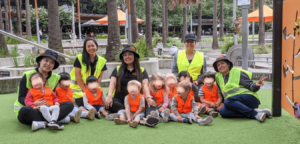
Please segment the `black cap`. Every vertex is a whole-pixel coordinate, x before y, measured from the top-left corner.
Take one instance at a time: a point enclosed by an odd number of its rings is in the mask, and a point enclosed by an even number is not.
[[[230,70],[233,66],[233,64],[226,56],[222,56],[222,55],[218,57],[217,58],[216,60],[213,64],[213,66],[216,72],[219,72],[217,68],[217,62],[220,61],[227,61],[225,62],[230,63],[230,68],[229,68]]]
[[[185,41],[190,40],[194,40],[195,42],[197,38],[198,37],[191,33],[187,34],[186,33],[185,40]]]
[[[139,58],[139,54],[137,53],[136,52],[136,48],[132,45],[128,45],[124,47],[121,54],[119,56],[120,60],[124,59],[123,58],[123,56],[124,52],[129,51],[133,53]]]
[[[48,50],[44,51],[41,55],[36,58],[36,62],[38,63],[43,59],[41,58],[48,57],[52,58],[55,62],[55,64],[53,70],[59,67],[59,64],[57,60],[58,58],[58,54],[55,52],[51,50]]]

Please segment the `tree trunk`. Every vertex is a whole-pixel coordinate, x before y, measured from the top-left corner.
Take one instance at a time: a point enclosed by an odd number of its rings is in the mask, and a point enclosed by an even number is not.
[[[258,45],[265,45],[265,32],[264,28],[265,30],[264,26],[265,22],[264,24],[263,13],[263,6],[264,2],[263,0],[259,0],[259,40]]]
[[[0,50],[4,50],[4,54],[7,56],[9,56],[9,52],[6,44],[5,37],[4,35],[0,34]],[[0,29],[3,30],[4,30],[4,28],[2,14],[0,16]]]
[[[24,1],[26,2],[26,33],[28,40],[30,40],[31,42],[32,38],[31,28],[30,13],[30,9],[29,0]]]
[[[201,41],[202,27],[202,22],[201,24],[202,20],[202,3],[201,1],[198,5],[198,25],[197,38],[197,42],[200,42]]]
[[[169,38],[169,29],[168,16],[168,2],[169,4],[168,0],[165,0],[165,21],[166,29],[165,27],[166,33],[166,38]]]
[[[186,6],[184,6],[183,9],[183,26],[182,35],[181,42],[184,42],[185,37],[187,29],[187,13]]]
[[[214,5],[213,20],[213,38],[212,49],[219,49],[218,39],[217,32],[217,0],[214,0]]]
[[[152,25],[151,20],[152,22],[151,17],[151,6],[152,4],[150,0],[146,1],[148,0],[145,1],[146,5],[145,3],[146,7],[146,31],[145,29],[146,35],[145,33],[146,39],[146,43],[148,47],[152,52],[153,54],[152,38]]]
[[[168,0],[162,0],[162,21],[161,19],[162,23],[162,42],[164,46],[165,46],[165,45],[167,42],[166,37],[167,39],[166,28],[167,28],[166,23],[166,19],[165,21],[166,17],[166,13],[165,15],[166,11],[166,5],[165,7],[166,3],[167,2],[164,2]]]
[[[131,25],[132,39],[132,43],[136,43],[138,39],[139,36],[138,31],[138,25],[136,19],[137,19],[136,12],[136,3],[135,5],[136,0],[130,0],[131,16]]]
[[[58,10],[59,10],[58,4],[58,0],[48,0],[48,24],[49,22],[48,28],[48,32],[49,40],[48,47],[56,51],[63,53],[62,42],[62,33],[60,29],[60,23],[59,14]],[[65,64],[65,58],[64,58],[60,56],[58,58],[58,62],[61,64]]]
[[[107,60],[108,61],[114,61],[116,52],[118,50],[121,48],[120,35],[118,22],[117,9],[117,4],[116,0],[109,0],[108,2],[107,0],[107,5],[108,23],[109,23],[108,28],[108,38],[107,42],[106,53],[105,57]]]
[[[16,6],[17,20],[17,36],[21,36],[20,37],[22,36],[22,22],[21,13],[20,4],[20,0],[16,0]]]
[[[233,0],[233,15],[232,20],[233,26],[235,26],[236,16],[236,0]],[[233,34],[234,36],[233,37],[234,41],[234,45],[237,45],[238,34]]]
[[[8,1],[6,0],[4,0],[5,15],[5,30],[6,32],[10,32],[9,22],[8,11]]]
[[[220,38],[223,38],[224,36],[224,9],[223,4],[224,6],[224,0],[220,0]]]

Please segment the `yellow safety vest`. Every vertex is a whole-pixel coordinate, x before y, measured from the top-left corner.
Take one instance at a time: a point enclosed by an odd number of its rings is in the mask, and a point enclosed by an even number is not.
[[[75,68],[74,66],[70,74],[71,78],[71,83],[70,88],[72,89],[73,93],[73,98],[79,98],[83,97],[84,93],[78,84],[76,79],[75,72]],[[82,54],[78,54],[76,57],[79,61],[81,65],[81,76],[84,83],[85,84],[86,84],[86,80],[90,75],[91,77],[91,67],[87,72],[87,68],[86,64],[83,64],[82,58]],[[106,62],[106,59],[100,56],[98,56],[98,59],[96,67],[94,74],[94,76],[98,78],[99,77]]]
[[[229,73],[229,78],[227,83],[225,85],[224,80],[222,73],[218,72],[216,75],[216,81],[218,84],[225,99],[226,99],[233,96],[243,94],[248,94],[252,95],[258,99],[260,102],[260,98],[259,95],[255,92],[253,92],[247,89],[240,85],[239,86],[241,72],[245,72],[249,77],[251,80],[252,78],[252,73],[248,71],[242,69],[236,68],[232,68]]]
[[[182,72],[183,71],[188,71],[191,76],[193,80],[194,81],[198,79],[198,77],[201,73],[202,66],[204,65],[204,54],[201,52],[195,51],[195,54],[192,60],[191,64],[190,64],[186,55],[186,50],[183,51],[178,53],[177,57],[177,61],[178,73]]]
[[[51,77],[47,80],[46,87],[50,87],[52,90],[55,89],[56,86],[60,78],[60,76],[59,75],[52,72]],[[26,86],[28,90],[32,88],[30,78],[33,73],[36,73],[36,70],[30,70],[32,71],[27,71],[23,73],[23,77],[26,73]],[[14,103],[14,111],[16,115],[17,117],[18,115],[20,110],[24,105],[21,104],[18,100],[17,98],[16,101]],[[18,86],[18,90],[17,94],[19,94],[19,88]]]

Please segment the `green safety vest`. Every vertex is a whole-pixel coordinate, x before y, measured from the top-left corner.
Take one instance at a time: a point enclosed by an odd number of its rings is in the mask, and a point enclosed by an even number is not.
[[[79,98],[83,97],[84,93],[78,84],[76,79],[75,72],[75,68],[74,66],[70,74],[71,78],[71,83],[70,88],[72,89],[73,93],[73,98]],[[76,56],[79,61],[81,65],[81,76],[84,83],[85,84],[86,84],[86,80],[90,75],[91,77],[91,67],[87,72],[87,67],[84,63],[83,65],[82,56],[82,54],[79,54]],[[98,78],[99,77],[106,62],[106,59],[100,56],[98,56],[98,59],[96,67],[94,74],[94,76]]]
[[[204,65],[204,54],[201,52],[196,51],[191,63],[192,64],[190,64],[186,55],[186,50],[183,51],[178,53],[177,57],[177,61],[178,73],[182,72],[183,71],[188,71],[191,76],[193,80],[194,81],[198,79],[198,77],[201,73],[202,66]]]
[[[56,86],[60,78],[60,76],[59,75],[52,72],[51,76],[47,81],[46,85],[44,86],[49,87],[53,90]],[[27,71],[23,73],[23,77],[26,73],[26,86],[28,90],[32,88],[30,80],[31,75],[34,73],[36,73],[36,70],[30,70],[32,71]],[[14,103],[14,111],[16,115],[17,117],[18,115],[20,110],[24,105],[21,104],[18,100],[17,98],[16,101]],[[19,94],[19,88],[18,86],[18,90],[17,94]]]
[[[239,86],[241,72],[245,72],[249,77],[251,80],[252,78],[252,73],[248,71],[242,69],[236,68],[232,68],[229,73],[229,78],[227,83],[225,85],[224,83],[224,79],[222,73],[218,72],[216,75],[216,81],[218,84],[225,99],[226,99],[233,96],[243,94],[248,94],[252,95],[258,99],[260,102],[260,98],[259,95],[255,92],[250,91],[242,86],[240,84]]]

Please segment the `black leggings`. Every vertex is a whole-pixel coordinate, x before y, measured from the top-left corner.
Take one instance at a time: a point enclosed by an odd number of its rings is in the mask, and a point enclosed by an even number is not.
[[[21,124],[31,125],[32,123],[32,121],[46,121],[42,115],[38,110],[32,109],[34,108],[27,106],[25,106],[20,109],[18,117],[19,122],[23,123]],[[73,103],[68,101],[60,104],[60,111],[59,115],[58,120],[59,121],[63,119],[72,111],[74,107]]]
[[[112,113],[117,113],[119,110],[124,109],[125,109],[124,102],[125,101],[118,98],[113,98],[113,103],[112,107],[109,107],[108,111],[110,111]]]
[[[157,107],[153,107],[153,106],[148,107],[147,101],[145,99],[145,116],[146,118],[149,114],[150,116],[151,111],[156,111],[157,109]],[[154,98],[151,99],[154,100],[156,103],[156,99]]]
[[[75,102],[78,107],[84,106],[83,101],[83,97],[75,99]]]

